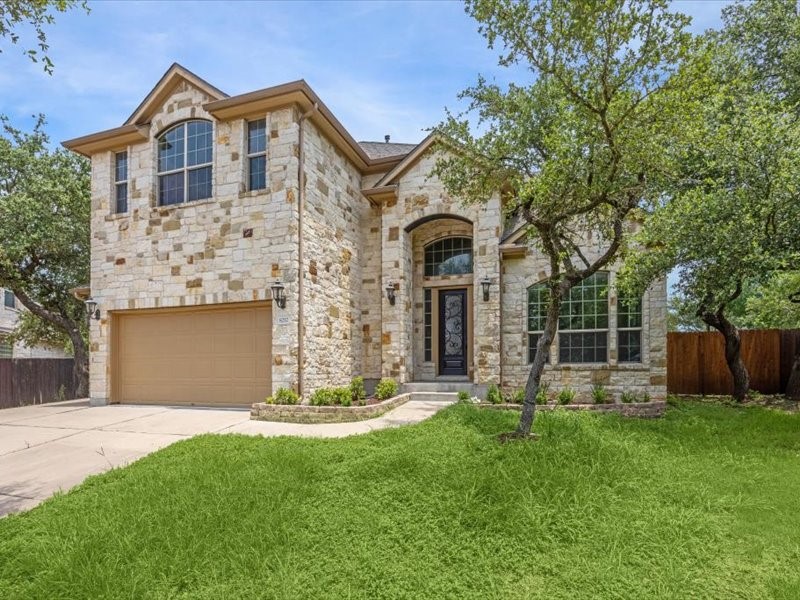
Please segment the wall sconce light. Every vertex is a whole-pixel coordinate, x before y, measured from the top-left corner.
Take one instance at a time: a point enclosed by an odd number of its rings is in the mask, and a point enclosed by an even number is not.
[[[483,295],[483,301],[488,301],[489,297],[490,287],[492,282],[489,277],[484,277],[479,281],[482,287]]]
[[[276,280],[271,287],[272,297],[277,306],[282,309],[285,308],[286,304],[285,286],[280,280]]]
[[[394,306],[396,299],[395,290],[395,286],[394,282],[390,281],[386,284],[385,291],[386,289],[386,295],[390,305]]]
[[[88,319],[100,320],[100,312],[97,301],[90,297],[84,301],[85,303]]]

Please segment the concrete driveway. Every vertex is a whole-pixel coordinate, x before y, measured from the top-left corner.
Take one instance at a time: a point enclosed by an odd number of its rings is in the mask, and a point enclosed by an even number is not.
[[[290,435],[313,437],[340,437],[419,422],[446,406],[449,402],[410,401],[379,418],[353,423],[307,425],[250,421],[249,410],[119,405],[90,407],[88,401],[69,401],[57,403],[0,410],[0,516],[33,507],[59,490],[65,491],[82,482],[87,476],[125,465],[176,441],[204,433],[236,433],[267,436]]]

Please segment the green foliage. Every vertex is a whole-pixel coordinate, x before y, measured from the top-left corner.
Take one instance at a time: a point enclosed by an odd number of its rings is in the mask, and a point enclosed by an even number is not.
[[[508,395],[507,402],[520,405],[524,403],[525,393],[524,388],[519,388],[513,392]]]
[[[539,388],[535,400],[537,405],[543,405],[547,404],[550,386],[550,382],[540,382]]]
[[[351,398],[352,403],[359,405],[364,403],[366,396],[366,391],[363,377],[357,376],[352,379],[350,384]]]
[[[671,150],[681,139],[695,101],[691,93],[698,72],[680,68],[696,57],[697,46],[687,29],[691,19],[672,10],[668,0],[583,2],[556,0],[523,3],[513,0],[469,0],[465,8],[490,46],[501,51],[499,65],[529,71],[515,82],[503,87],[480,76],[476,84],[459,94],[467,108],[461,115],[448,112],[446,120],[434,128],[442,144],[434,171],[450,194],[468,203],[485,203],[503,189],[503,211],[518,227],[526,227],[530,243],[545,257],[549,315],[554,315],[572,287],[613,262],[626,250],[630,236],[629,219],[663,198],[665,176],[674,170]],[[587,228],[600,252],[584,253]],[[522,414],[520,433],[526,433],[533,418],[528,408]],[[529,377],[538,379],[545,365],[536,360]],[[545,331],[555,331],[555,317],[547,317]]]
[[[471,396],[467,391],[461,390],[457,392],[457,395],[459,402],[469,402],[471,398]]]
[[[73,354],[72,342],[65,332],[51,323],[40,318],[28,311],[23,310],[18,313],[18,318],[15,329],[6,337],[11,344],[20,343],[28,347],[43,346],[62,349],[68,354]],[[84,340],[88,341],[88,330],[84,327],[82,331]]]
[[[54,327],[70,338],[76,360],[76,371],[79,395],[87,392],[88,357],[86,347],[86,316],[84,304],[72,295],[69,289],[89,283],[90,249],[90,168],[88,160],[64,150],[50,150],[48,138],[43,130],[44,119],[39,117],[32,133],[26,133],[11,127],[6,119],[0,117],[4,132],[0,139],[0,264],[0,287],[13,290],[20,302],[38,318],[47,322],[48,326],[32,327],[29,321],[23,321],[24,333],[45,332],[50,336]]]
[[[626,390],[622,392],[620,399],[624,403],[633,403],[637,402],[637,398],[636,393],[631,391]]]
[[[755,407],[746,410],[675,400],[663,419],[643,420],[565,411],[541,412],[535,428],[539,441],[497,444],[497,435],[514,427],[515,414],[456,404],[421,424],[337,439],[207,435],[181,441],[123,468],[109,471],[23,515],[0,518],[0,595],[4,598],[264,598],[542,598],[562,599],[797,598],[797,542],[800,537],[800,478],[797,474],[800,415]],[[511,557],[525,557],[536,568],[516,571]],[[274,557],[281,567],[265,568],[265,557]],[[137,507],[139,519],[119,507]],[[243,507],[261,507],[245,519]],[[741,563],[745,556],[746,568],[719,568]]]
[[[597,384],[592,387],[591,394],[593,400],[595,404],[605,404],[611,401],[610,395],[606,389],[602,384]]]
[[[297,393],[289,388],[281,387],[271,396],[267,397],[265,401],[267,404],[288,405],[294,405],[298,404],[300,399]]]
[[[396,381],[391,378],[384,378],[376,385],[375,394],[376,398],[382,401],[393,397],[397,395],[399,387]]]
[[[499,404],[503,402],[503,398],[501,392],[499,388],[496,384],[492,383],[487,387],[486,401],[492,404]]]
[[[343,406],[351,406],[352,402],[352,393],[350,387],[325,387],[317,389],[310,397],[309,401],[311,405],[318,406],[332,406],[336,405]]]
[[[35,34],[38,50],[34,48],[25,49],[24,53],[34,62],[42,62],[46,73],[52,74],[53,64],[48,55],[49,48],[45,28],[55,22],[53,11],[63,13],[74,8],[80,8],[89,13],[89,8],[86,0],[4,0],[0,5],[0,40],[6,39],[13,44],[18,44],[20,40],[20,29],[32,29]]]
[[[637,239],[648,251],[629,254],[621,282],[639,291],[652,281],[678,269],[676,319],[692,328],[692,315],[719,329],[720,315],[729,315],[732,323],[748,327],[750,311],[757,312],[758,301],[751,304],[748,296],[763,297],[766,290],[777,283],[776,274],[797,269],[800,259],[800,206],[796,191],[800,185],[800,124],[789,91],[779,92],[762,61],[777,60],[776,48],[785,43],[772,37],[762,39],[764,14],[773,9],[791,13],[791,23],[783,23],[776,31],[800,29],[798,10],[769,0],[762,0],[726,9],[726,28],[720,33],[709,33],[705,39],[710,59],[705,71],[706,97],[696,119],[686,130],[686,143],[672,148],[679,170]],[[800,52],[800,41],[792,39],[787,43]],[[800,55],[782,57],[794,62]]]
[[[557,400],[559,404],[564,405],[572,403],[576,397],[576,391],[568,386],[563,388],[559,391],[557,396]]]

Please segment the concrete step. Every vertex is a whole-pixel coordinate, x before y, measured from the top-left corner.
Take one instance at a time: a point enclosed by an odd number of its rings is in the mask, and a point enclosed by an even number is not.
[[[402,391],[414,393],[423,392],[427,392],[456,393],[463,390],[473,395],[477,386],[470,381],[436,381],[434,382],[411,382],[402,384]]]
[[[411,400],[415,401],[436,402],[454,402],[458,400],[457,392],[426,392],[411,392]]]

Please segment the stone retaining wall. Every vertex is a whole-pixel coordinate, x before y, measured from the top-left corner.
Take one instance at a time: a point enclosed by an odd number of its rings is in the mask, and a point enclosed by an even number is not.
[[[300,405],[281,405],[262,403],[257,403],[252,406],[250,419],[277,422],[285,422],[309,424],[350,422],[370,419],[378,417],[410,400],[410,394],[402,394],[376,404],[363,406],[322,406]]]
[[[650,418],[657,418],[662,416],[666,409],[666,401],[653,401],[645,403],[625,403],[603,404],[573,404],[561,405],[557,404],[537,405],[536,410],[552,410],[556,409],[579,410],[607,413],[615,412],[627,417]],[[482,402],[478,405],[484,408],[503,410],[513,410],[522,411],[522,406],[518,404],[511,404],[507,403],[497,404],[491,404]]]

